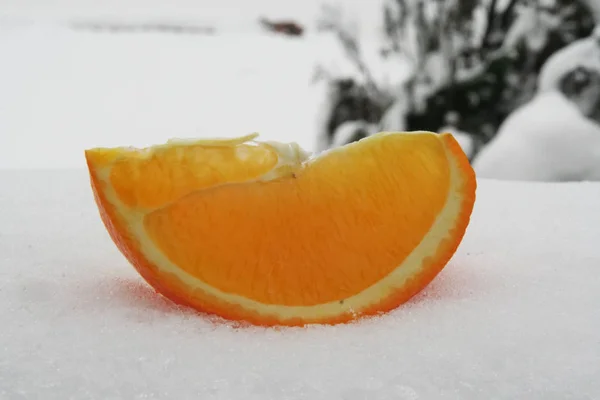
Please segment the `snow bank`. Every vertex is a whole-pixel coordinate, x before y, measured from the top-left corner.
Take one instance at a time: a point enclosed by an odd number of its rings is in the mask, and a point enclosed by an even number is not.
[[[600,348],[598,341],[600,330],[598,236],[600,184],[527,184],[480,181],[478,200],[467,236],[449,265],[422,294],[390,314],[351,325],[274,330],[235,327],[176,307],[152,292],[115,248],[101,224],[84,170],[0,171],[0,322],[0,399],[189,399],[340,399],[349,400],[370,399],[591,399],[600,397]]]
[[[528,103],[524,105],[511,114],[500,127],[499,131],[489,144],[477,155],[473,163],[474,169],[479,177],[509,180],[536,181],[600,181],[600,125],[584,117],[579,109],[561,93],[549,89],[537,95]]]
[[[21,0],[14,2],[2,2],[2,17],[30,22],[55,24],[87,21],[133,23],[151,22],[197,24],[203,23],[216,27],[219,31],[238,32],[256,31],[259,17],[286,20],[291,19],[312,30],[316,27],[316,21],[323,4],[341,4],[351,18],[357,19],[364,34],[372,35],[382,19],[380,3],[384,0],[305,0],[301,2],[270,0],[255,0],[251,2],[239,0],[104,0],[100,2],[96,0]]]
[[[216,37],[154,34],[106,34],[74,32],[65,28],[33,26],[26,29],[16,27],[0,37],[0,168],[71,167],[83,165],[81,148],[100,146],[134,145],[140,146],[163,142],[170,137],[240,136],[255,131],[268,139],[293,138],[306,148],[312,149],[316,139],[313,120],[315,104],[309,82],[315,57],[312,42],[260,35],[223,35]]]
[[[321,1],[311,0],[300,3],[284,2],[273,0],[257,0],[250,2],[235,0],[129,0],[125,1],[115,0],[104,0],[100,2],[93,0],[20,0],[12,3],[3,2],[2,9],[5,16],[29,21],[59,23],[86,21],[104,21],[138,23],[151,21],[164,22],[206,23],[225,30],[241,32],[254,29],[260,16],[285,19],[291,18],[303,23],[312,23]]]

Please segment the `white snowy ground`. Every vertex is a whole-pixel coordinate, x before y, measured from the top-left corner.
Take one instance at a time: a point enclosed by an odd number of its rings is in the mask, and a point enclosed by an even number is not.
[[[600,399],[600,214],[598,210],[600,184],[538,184],[480,181],[473,219],[462,245],[450,264],[422,294],[388,315],[350,325],[276,330],[256,328],[239,328],[175,307],[152,292],[117,251],[101,224],[93,201],[83,161],[83,149],[94,146],[158,143],[171,137],[232,136],[260,130],[266,138],[297,141],[309,148],[313,145],[312,94],[306,90],[313,44],[250,35],[243,37],[232,33],[216,38],[151,34],[109,35],[72,32],[45,22],[0,25],[0,399],[242,399],[378,400],[473,399]]]

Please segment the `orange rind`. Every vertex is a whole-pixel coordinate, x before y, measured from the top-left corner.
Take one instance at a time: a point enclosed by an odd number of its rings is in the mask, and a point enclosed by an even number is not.
[[[102,220],[114,243],[145,280],[159,293],[176,303],[231,320],[269,326],[342,323],[392,310],[426,287],[447,264],[459,245],[467,228],[475,199],[476,184],[475,175],[464,153],[452,135],[427,132],[382,132],[359,141],[313,156],[294,143],[260,142],[256,134],[230,139],[177,140],[143,149],[127,148],[98,148],[85,151],[92,187]]]

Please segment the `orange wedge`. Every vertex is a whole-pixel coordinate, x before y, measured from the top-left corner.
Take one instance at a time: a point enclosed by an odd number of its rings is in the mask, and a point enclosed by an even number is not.
[[[466,230],[475,199],[475,175],[463,151],[451,135],[426,132],[394,133],[383,132],[357,142],[312,156],[293,143],[259,142],[256,134],[239,138],[174,141],[144,149],[124,148],[95,148],[85,152],[93,190],[102,220],[115,244],[146,281],[160,293],[174,302],[232,320],[267,326],[341,323],[394,309],[420,291],[442,270],[458,247]]]

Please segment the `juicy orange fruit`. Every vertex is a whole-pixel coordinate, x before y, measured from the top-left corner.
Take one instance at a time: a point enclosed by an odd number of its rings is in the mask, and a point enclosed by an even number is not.
[[[101,217],[115,244],[146,281],[160,293],[177,303],[233,320],[262,325],[303,325],[311,323],[339,323],[391,310],[418,293],[441,271],[456,250],[466,230],[475,199],[476,183],[474,173],[464,153],[451,135],[426,132],[394,133],[383,132],[313,157],[294,143],[258,142],[255,134],[240,138],[188,141],[172,141],[145,149],[123,148],[98,148],[85,151],[92,185]]]

